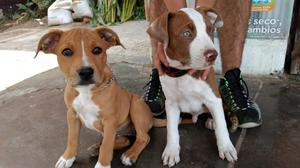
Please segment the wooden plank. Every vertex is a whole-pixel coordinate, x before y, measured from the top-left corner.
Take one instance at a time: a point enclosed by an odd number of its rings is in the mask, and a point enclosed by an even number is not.
[[[299,41],[295,43],[294,47],[295,47],[293,51],[292,50],[291,59],[291,66],[290,73],[293,74],[300,74],[300,41]]]
[[[299,18],[300,14],[300,11],[298,11],[297,23],[297,27],[296,32],[295,39],[293,47],[293,51],[291,53],[291,64],[290,73],[293,74],[300,74],[300,16]],[[298,5],[299,7],[299,4]]]

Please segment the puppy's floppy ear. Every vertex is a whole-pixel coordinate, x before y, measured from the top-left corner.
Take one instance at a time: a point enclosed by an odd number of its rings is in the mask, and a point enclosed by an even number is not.
[[[35,59],[39,52],[39,51],[43,51],[45,53],[53,53],[55,52],[55,48],[60,39],[62,34],[63,34],[63,31],[55,29],[47,33],[48,34],[43,35],[39,41],[35,57],[34,57]]]
[[[171,13],[170,12],[166,12],[154,20],[150,25],[147,30],[147,32],[151,38],[152,38],[164,44],[164,45],[168,45],[169,40],[168,25],[169,19],[171,15]]]
[[[216,28],[220,28],[222,27],[224,23],[220,15],[216,10],[211,8],[200,7],[195,10],[199,11],[203,11],[210,21],[214,26]]]
[[[107,42],[108,46],[110,47],[119,45],[123,47],[124,48],[125,48],[122,43],[121,43],[119,38],[117,34],[118,33],[116,33],[112,30],[108,28],[104,27],[100,27],[93,30],[98,34],[100,38]]]

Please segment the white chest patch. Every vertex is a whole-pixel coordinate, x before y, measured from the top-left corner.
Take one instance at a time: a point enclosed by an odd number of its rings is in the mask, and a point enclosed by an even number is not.
[[[212,93],[212,91],[209,85],[205,82],[194,78],[189,75],[185,75],[181,77],[177,78],[173,78],[166,75],[160,77],[162,88],[165,94],[167,100],[174,105],[176,105],[180,110],[182,112],[192,113],[199,114],[203,113],[203,103],[204,97],[206,97],[210,95],[211,94],[207,94],[207,92]]]
[[[92,99],[92,95],[91,91],[92,85],[88,85],[90,86],[82,86],[76,87],[76,89],[79,93],[79,94],[74,100],[72,104],[74,109],[77,113],[81,120],[87,128],[89,128],[98,131],[93,125],[93,123],[97,120],[101,110],[94,102]]]

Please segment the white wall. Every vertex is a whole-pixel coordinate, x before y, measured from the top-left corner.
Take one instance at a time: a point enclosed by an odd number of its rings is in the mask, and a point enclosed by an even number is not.
[[[282,40],[276,39],[277,40],[271,39],[247,39],[246,42],[244,51],[243,56],[241,68],[243,74],[260,75],[268,75],[275,72],[278,73],[279,70],[279,72],[283,72],[285,60],[287,45],[287,39]],[[217,72],[221,72],[221,62],[220,60],[221,56],[219,56],[216,63],[215,67],[217,71]],[[219,43],[218,39],[215,39],[215,43],[219,48]]]

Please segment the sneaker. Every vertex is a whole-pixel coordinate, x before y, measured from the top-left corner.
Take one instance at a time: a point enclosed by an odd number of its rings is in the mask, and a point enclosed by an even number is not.
[[[165,111],[165,98],[160,81],[159,76],[158,70],[156,69],[152,69],[152,73],[151,73],[149,82],[148,82],[144,88],[144,92],[143,99],[148,105],[152,112],[155,117],[161,116]]]
[[[225,73],[224,77],[220,79],[220,85],[219,87],[223,102],[230,112],[226,114],[230,119],[232,124],[234,125],[233,121],[237,120],[238,127],[243,128],[251,128],[260,126],[262,123],[261,112],[257,104],[250,98],[248,88],[246,84],[241,75],[241,73],[240,69],[236,68]]]

